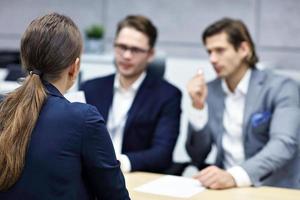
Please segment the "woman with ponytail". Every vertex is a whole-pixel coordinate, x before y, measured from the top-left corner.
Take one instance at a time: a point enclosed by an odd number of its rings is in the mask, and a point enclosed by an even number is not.
[[[86,104],[76,103],[71,103],[62,96],[73,84],[79,72],[80,57],[82,49],[82,40],[79,30],[70,18],[56,13],[52,13],[33,20],[24,33],[21,42],[21,58],[23,67],[28,71],[28,75],[20,87],[3,98],[0,104],[0,200],[13,199],[36,200],[47,199],[76,199],[80,200],[89,199],[129,199],[128,193],[125,186],[124,178],[114,152],[113,147],[102,118],[95,107]]]

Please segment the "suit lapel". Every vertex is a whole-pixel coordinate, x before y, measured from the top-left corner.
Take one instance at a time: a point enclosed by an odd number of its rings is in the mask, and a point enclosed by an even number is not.
[[[265,74],[255,69],[254,71],[253,69],[251,76],[248,91],[246,97],[245,107],[244,110],[243,129],[243,137],[244,141],[245,141],[247,130],[249,125],[249,121],[251,116],[255,109],[257,104],[257,102],[261,102],[259,98],[260,98],[261,91],[263,87],[264,80],[266,79]]]
[[[107,122],[108,118],[109,110],[112,104],[113,99],[114,85],[114,81],[115,75],[113,75],[108,78],[107,82],[108,83],[102,84],[106,86],[105,87],[103,93],[103,97],[99,99],[101,99],[103,100],[101,104],[100,105],[102,112],[101,114],[103,115],[105,121]],[[101,92],[100,90],[99,92]]]
[[[142,110],[142,105],[146,102],[147,98],[150,93],[152,85],[151,82],[153,82],[149,76],[148,74],[145,78],[145,79],[138,90],[131,107],[130,108],[128,112],[128,116],[126,122],[124,132],[124,138],[125,138],[127,130],[131,124],[132,122],[132,121],[137,114],[138,112]]]
[[[218,151],[217,150],[216,164],[217,166],[222,167],[223,153],[222,142],[222,138],[224,131],[223,119],[225,106],[225,93],[222,88],[221,83],[221,79],[218,79],[216,84],[215,87],[211,88],[215,91],[211,93],[215,95],[210,98],[211,103],[211,107],[213,108],[212,112],[214,113],[213,116],[215,116],[215,122],[214,120],[217,130],[217,139],[216,144]]]

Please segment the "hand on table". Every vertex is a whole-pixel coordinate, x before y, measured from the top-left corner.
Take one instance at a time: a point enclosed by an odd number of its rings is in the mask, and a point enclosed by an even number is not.
[[[203,186],[212,189],[225,189],[229,188],[236,187],[236,184],[234,179],[231,174],[226,171],[215,166],[209,166],[199,172],[193,177],[196,179],[200,181]]]

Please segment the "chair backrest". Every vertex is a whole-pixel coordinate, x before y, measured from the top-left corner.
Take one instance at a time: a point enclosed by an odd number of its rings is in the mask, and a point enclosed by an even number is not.
[[[0,50],[0,68],[5,68],[8,66],[6,65],[13,64],[20,64],[20,52],[16,50]]]
[[[5,80],[6,81],[16,81],[20,78],[22,77],[26,77],[26,73],[22,68],[20,64],[10,64],[6,67],[8,71],[7,77],[6,75]]]
[[[83,56],[83,58],[81,64],[81,70],[79,75],[78,78],[77,86],[80,86],[83,82],[96,78],[105,76],[115,72],[116,67],[115,66],[115,61],[113,55],[106,56],[104,55],[105,56],[100,56],[96,58],[87,56]],[[160,53],[159,55],[155,56],[154,60],[150,63],[147,69],[147,72],[157,77],[162,78],[163,78],[166,70],[166,57]]]
[[[155,57],[153,61],[150,63],[149,64],[147,69],[147,73],[150,74],[151,74],[157,77],[163,78],[164,76],[164,75],[166,68],[166,61],[165,57],[159,56],[161,57]]]

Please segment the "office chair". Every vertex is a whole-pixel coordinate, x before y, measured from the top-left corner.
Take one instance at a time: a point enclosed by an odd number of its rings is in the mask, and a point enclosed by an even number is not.
[[[22,63],[20,61],[20,52],[17,50],[0,50],[0,68],[5,68],[8,66],[6,65],[13,64],[18,64]]]
[[[147,69],[147,73],[153,75],[157,77],[163,78],[166,70],[166,60],[165,56],[158,56],[154,58],[154,60],[150,63],[149,64]],[[175,162],[173,161],[171,165],[165,170],[161,173],[165,174],[181,176],[187,166],[192,165],[194,165],[190,162]]]
[[[7,69],[8,73],[4,80],[7,81],[17,81],[20,77],[24,77],[26,75],[23,71],[21,67],[20,56],[20,52],[17,50],[0,50],[0,68],[2,68]]]
[[[20,64],[10,64],[6,67],[8,71],[7,77],[6,75],[5,80],[6,81],[18,81],[19,78],[26,77],[26,73],[22,68]]]
[[[152,62],[148,64],[147,73],[153,75],[157,77],[163,78],[164,76],[166,65],[166,61],[165,57],[159,56],[160,57],[155,57],[153,61]]]
[[[91,72],[91,69],[93,68],[87,68],[90,70],[85,71],[85,68],[83,67],[80,72],[78,76],[78,79],[77,84],[79,87],[80,89],[80,85],[84,82],[88,80],[101,77],[109,74],[115,72],[115,61],[113,57],[111,59],[111,64],[109,67],[106,61],[102,63],[100,60],[99,64],[95,63],[95,69],[92,74]],[[147,73],[154,75],[156,77],[163,78],[164,76],[166,65],[166,61],[165,57],[159,56],[157,58],[156,56],[152,62],[148,64]],[[105,67],[110,69],[108,70],[99,70],[99,67]],[[91,77],[87,78],[86,79],[87,75],[85,74],[91,74],[93,75]],[[104,66],[100,66],[103,64]]]

